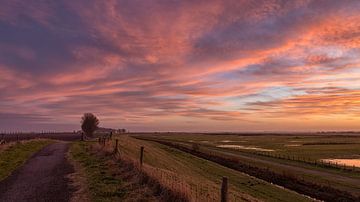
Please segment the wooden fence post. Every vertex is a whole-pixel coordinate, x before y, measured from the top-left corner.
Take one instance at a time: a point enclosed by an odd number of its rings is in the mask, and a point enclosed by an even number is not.
[[[114,153],[117,154],[118,152],[118,139],[114,140],[116,141],[115,144]]]
[[[99,136],[98,140],[99,146],[101,143],[101,138]]]
[[[17,135],[17,143],[19,143],[19,135]]]
[[[142,167],[143,161],[143,160],[144,146],[141,146],[140,151],[140,167]]]
[[[228,200],[228,179],[227,177],[223,177],[222,179],[221,194],[221,202],[227,202]]]
[[[4,135],[5,134],[2,134],[2,138],[0,140],[0,144],[5,144]]]

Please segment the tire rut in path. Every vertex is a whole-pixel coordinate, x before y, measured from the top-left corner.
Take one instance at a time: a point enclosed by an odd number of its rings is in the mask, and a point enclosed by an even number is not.
[[[28,201],[32,202],[45,201],[50,201],[54,202],[59,201],[69,201],[73,192],[76,190],[71,186],[69,180],[66,176],[69,174],[74,172],[72,165],[67,161],[66,156],[69,146],[67,143],[63,143],[61,142],[48,145],[38,152],[33,155],[27,162],[7,178],[0,182],[0,201],[5,202],[10,202],[17,201],[15,202]]]

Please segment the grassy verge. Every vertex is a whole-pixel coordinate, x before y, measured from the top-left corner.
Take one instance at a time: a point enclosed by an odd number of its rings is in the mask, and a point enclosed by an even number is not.
[[[38,151],[45,146],[51,143],[53,141],[45,140],[30,140],[32,141],[27,141],[16,144],[12,144],[5,149],[1,151],[0,156],[0,180],[2,180],[9,176],[12,172],[22,165],[28,158],[36,152]]]
[[[70,151],[70,155],[72,159],[80,163],[83,171],[86,178],[87,187],[90,194],[91,201],[119,201],[124,197],[125,193],[121,188],[121,179],[117,176],[113,176],[113,172],[108,164],[110,159],[104,156],[98,156],[93,153],[91,153],[90,149],[91,143],[85,142],[76,142],[71,145]]]
[[[83,196],[78,196],[75,198],[84,198],[88,200],[81,200],[84,201],[157,201],[184,201],[181,196],[162,186],[158,182],[147,175],[132,161],[128,161],[124,159],[115,157],[113,151],[94,143],[86,142],[76,142],[71,145],[69,156],[71,160],[80,165],[80,168],[76,169],[76,172],[83,172],[79,174],[86,179],[82,183],[82,187],[86,189],[83,193]]]

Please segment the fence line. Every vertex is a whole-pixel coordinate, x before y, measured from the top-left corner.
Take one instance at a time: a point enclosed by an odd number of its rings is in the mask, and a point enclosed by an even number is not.
[[[359,168],[358,168],[354,166],[349,166],[345,164],[335,163],[333,163],[329,161],[319,160],[308,158],[297,156],[290,155],[286,154],[279,154],[268,152],[249,152],[249,153],[257,155],[262,156],[280,159],[287,160],[304,163],[311,165],[327,168],[339,169],[342,170],[350,172],[358,172],[360,171]]]
[[[108,153],[116,152],[114,156],[118,159],[123,161],[130,162],[134,165],[140,170],[150,177],[157,180],[160,184],[168,189],[181,194],[191,201],[198,202],[196,201],[212,202],[216,202],[221,200],[221,184],[215,185],[217,184],[203,183],[193,179],[189,176],[180,175],[171,171],[152,166],[147,164],[143,162],[141,167],[140,154],[139,159],[135,159],[135,158],[121,151],[121,145],[116,146],[111,140],[106,140],[105,146],[101,145],[101,150],[107,150]],[[227,201],[254,201],[254,198],[242,194],[234,190],[235,187],[230,185],[227,193]],[[145,147],[143,156],[146,156],[146,149]],[[139,151],[141,151],[140,148],[139,146]]]

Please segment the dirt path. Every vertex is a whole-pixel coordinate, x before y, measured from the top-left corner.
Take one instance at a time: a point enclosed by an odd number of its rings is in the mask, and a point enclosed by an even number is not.
[[[66,153],[69,147],[68,143],[55,143],[47,146],[33,156],[21,167],[10,176],[4,180],[0,182],[0,201],[4,202],[39,201],[50,201],[54,202],[59,201],[69,201],[71,195],[74,190],[69,184],[69,180],[65,176],[73,172],[74,172],[73,168],[66,159]]]

